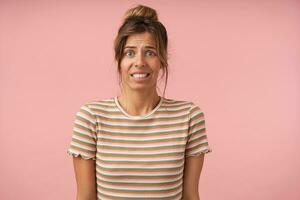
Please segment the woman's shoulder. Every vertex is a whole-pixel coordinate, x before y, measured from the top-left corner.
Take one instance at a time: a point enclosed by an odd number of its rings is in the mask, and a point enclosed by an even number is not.
[[[91,100],[87,101],[86,104],[91,105],[103,105],[112,104],[114,101],[114,97],[105,97],[107,98],[103,98]]]
[[[190,116],[190,117],[201,116],[204,114],[203,110],[199,105],[196,100],[192,100],[173,98],[165,98],[164,108],[166,109],[170,109],[176,111],[181,111]]]
[[[165,104],[175,106],[187,106],[191,108],[195,107],[196,106],[198,105],[193,102],[195,101],[185,99],[173,98],[164,98],[164,100]]]
[[[80,106],[90,110],[92,112],[96,110],[103,110],[111,108],[114,106],[114,98],[112,97],[109,97],[100,99],[95,99],[84,101]]]

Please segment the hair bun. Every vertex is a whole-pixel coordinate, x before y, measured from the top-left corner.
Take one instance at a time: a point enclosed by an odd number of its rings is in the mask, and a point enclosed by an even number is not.
[[[124,16],[124,20],[125,22],[128,18],[137,16],[139,17],[143,17],[148,18],[155,21],[158,21],[158,18],[156,10],[147,6],[142,5],[138,5],[135,7],[131,8],[128,10],[126,12]]]

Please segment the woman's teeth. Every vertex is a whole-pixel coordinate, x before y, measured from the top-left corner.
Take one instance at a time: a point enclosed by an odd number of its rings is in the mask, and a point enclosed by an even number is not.
[[[143,74],[131,74],[132,77],[137,78],[143,78],[148,76],[149,74],[150,73],[147,73]]]

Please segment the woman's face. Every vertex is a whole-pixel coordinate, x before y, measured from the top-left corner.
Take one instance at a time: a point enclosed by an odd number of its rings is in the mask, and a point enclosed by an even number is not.
[[[150,92],[154,89],[156,89],[157,80],[161,66],[160,60],[157,54],[156,45],[154,37],[148,32],[143,32],[145,33],[134,34],[128,37],[123,51],[123,57],[120,64],[122,80],[123,85],[124,89],[129,90],[143,90],[144,92],[148,91]]]

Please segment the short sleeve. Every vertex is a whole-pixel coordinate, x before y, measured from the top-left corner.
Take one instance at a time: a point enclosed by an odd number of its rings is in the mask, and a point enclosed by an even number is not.
[[[76,157],[80,156],[85,159],[91,159],[96,160],[96,149],[97,151],[96,145],[97,137],[96,130],[97,132],[96,123],[96,119],[90,108],[85,104],[85,105],[81,106],[79,111],[76,114],[73,126],[73,129],[71,141],[67,150],[68,154]]]
[[[205,119],[203,111],[197,106],[193,102],[190,111],[190,113],[187,144],[186,145],[185,157],[201,155],[199,154],[203,153],[207,153],[212,152],[212,150],[209,145],[207,136],[206,132]]]

